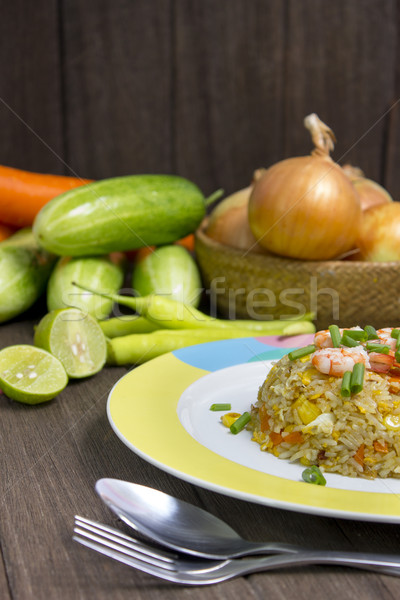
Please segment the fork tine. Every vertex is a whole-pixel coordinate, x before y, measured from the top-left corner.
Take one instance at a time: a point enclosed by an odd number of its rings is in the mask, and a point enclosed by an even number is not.
[[[149,555],[158,558],[165,558],[165,560],[173,560],[177,555],[169,550],[143,542],[132,536],[128,535],[113,527],[76,515],[75,516],[75,526],[82,528],[120,543]]]
[[[146,573],[168,581],[179,583],[183,583],[176,574],[174,570],[167,569],[163,566],[158,566],[143,561],[139,559],[122,553],[118,551],[103,545],[103,543],[99,543],[83,538],[78,535],[74,535],[72,539],[77,542],[106,556],[126,565],[137,569]],[[161,565],[169,564],[167,563],[161,563]]]
[[[73,540],[108,557],[126,565],[161,579],[183,585],[209,585],[220,581],[226,579],[226,577],[211,579],[204,578],[201,573],[198,577],[196,569],[192,572],[183,573],[176,569],[176,564],[172,562],[172,569],[164,567],[169,563],[162,563],[162,566],[157,566],[127,555],[96,542],[83,538],[78,535],[74,535]]]
[[[91,520],[75,514],[75,523],[79,523],[79,525],[83,525],[92,527],[109,533],[119,537],[120,538],[129,541],[133,539],[132,537],[115,528],[96,521]]]
[[[173,563],[174,555],[138,541],[123,534],[120,536],[118,531],[111,528],[105,531],[103,527],[98,528],[94,525],[85,523],[81,524],[79,520],[75,520],[74,534],[100,545],[107,547],[120,553],[150,564],[166,568],[173,568]],[[114,531],[118,532],[115,535]]]

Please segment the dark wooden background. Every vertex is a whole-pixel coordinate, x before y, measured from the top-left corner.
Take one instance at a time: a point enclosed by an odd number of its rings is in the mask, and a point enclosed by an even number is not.
[[[96,178],[143,172],[177,173],[192,179],[207,193],[222,186],[228,193],[248,184],[254,169],[293,155],[306,154],[311,150],[309,135],[302,123],[305,115],[314,111],[333,128],[338,141],[333,157],[340,163],[351,162],[362,168],[367,175],[385,185],[396,199],[400,199],[400,24],[400,4],[399,0],[128,0],[15,0],[0,1],[0,17],[0,163],[40,172],[75,173],[83,177]]]

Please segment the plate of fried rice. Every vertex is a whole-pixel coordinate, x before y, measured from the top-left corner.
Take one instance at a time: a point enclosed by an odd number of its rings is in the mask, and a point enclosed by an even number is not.
[[[400,373],[396,358],[396,343],[386,340],[361,341],[355,350],[342,344],[333,348],[325,338],[322,345],[315,345],[314,335],[289,338],[265,337],[218,341],[184,348],[159,357],[131,371],[117,382],[109,396],[107,407],[109,421],[116,434],[131,450],[152,464],[184,480],[220,493],[273,507],[327,516],[400,523]],[[311,467],[320,470],[327,485],[314,485],[303,480],[303,472]],[[236,435],[231,432],[227,417],[233,413],[236,417],[248,413],[248,421]],[[213,404],[225,405],[222,411],[209,410]],[[361,384],[358,367],[352,368],[363,361]],[[391,347],[388,352],[375,344]]]
[[[257,401],[252,407],[253,423],[253,437],[261,448],[284,460],[297,461],[304,466],[317,465],[327,472],[337,473],[347,477],[377,478],[400,477],[400,394],[396,381],[396,394],[390,376],[366,371],[363,390],[351,397],[342,397],[340,393],[341,379],[320,373],[313,365],[309,357],[304,361],[290,361],[287,355],[274,364],[259,391]]]

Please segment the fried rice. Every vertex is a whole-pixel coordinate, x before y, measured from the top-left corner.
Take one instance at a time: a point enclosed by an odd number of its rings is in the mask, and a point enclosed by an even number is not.
[[[250,426],[253,432],[253,440],[259,444],[262,451],[270,452],[277,457],[291,461],[298,461],[305,466],[317,465],[323,470],[353,477],[377,478],[400,477],[400,379],[392,375],[366,371],[362,391],[349,397],[341,396],[342,378],[323,374],[314,367],[309,356],[292,361],[286,355],[274,365],[259,390],[257,402],[252,406]]]

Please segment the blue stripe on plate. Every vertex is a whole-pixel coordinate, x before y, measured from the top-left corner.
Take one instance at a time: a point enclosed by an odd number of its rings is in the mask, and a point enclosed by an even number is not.
[[[266,345],[254,338],[238,338],[206,343],[194,346],[191,346],[171,352],[176,358],[189,365],[212,372],[224,368],[247,362],[270,359],[279,359],[292,349]]]

